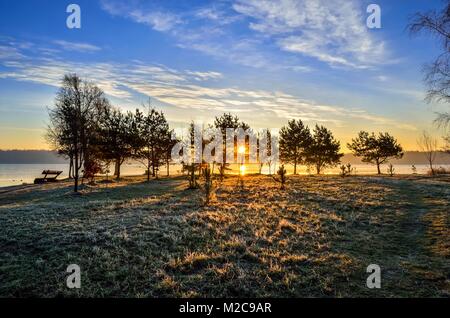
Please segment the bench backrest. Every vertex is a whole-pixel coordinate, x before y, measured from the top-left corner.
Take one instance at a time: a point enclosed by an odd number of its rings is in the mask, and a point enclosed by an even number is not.
[[[63,172],[62,171],[46,170],[45,169],[42,173],[42,174],[47,175],[59,175]]]

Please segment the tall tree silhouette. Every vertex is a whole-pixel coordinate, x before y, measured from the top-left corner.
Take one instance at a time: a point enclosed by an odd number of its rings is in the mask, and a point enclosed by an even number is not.
[[[136,147],[139,134],[137,124],[135,120],[135,116],[131,112],[123,113],[118,109],[109,108],[101,118],[99,125],[100,127],[98,143],[98,156],[104,160],[115,162],[114,174],[118,180],[121,174],[121,167],[125,160],[131,158]]]
[[[340,147],[340,142],[334,139],[332,132],[323,126],[316,125],[313,131],[312,141],[308,147],[306,153],[306,163],[315,166],[317,174],[320,174],[324,168],[329,167],[336,166],[340,162],[340,158],[344,155],[341,153],[339,153]]]
[[[215,128],[220,129],[222,133],[223,145],[223,161],[220,167],[221,171],[225,172],[227,164],[226,159],[227,147],[226,142],[226,129],[230,128],[235,129],[241,128],[245,130],[249,129],[251,127],[244,122],[239,120],[238,116],[234,116],[230,113],[225,113],[220,116],[216,117],[214,123]],[[234,142],[234,148],[237,144],[237,137],[235,137]]]
[[[362,157],[362,161],[368,163],[376,164],[378,174],[381,174],[380,165],[386,163],[391,158],[395,158],[399,159],[403,157],[403,150],[401,146],[394,137],[386,133],[381,133],[377,136],[373,133],[370,134],[365,131],[360,131],[356,139],[352,139],[352,143],[348,143],[347,146],[355,156]]]
[[[312,139],[310,131],[308,127],[304,125],[301,120],[290,120],[287,126],[282,127],[280,131],[279,150],[280,160],[284,163],[294,164],[294,174],[297,174],[297,165],[305,163],[307,149],[312,144]]]
[[[146,166],[147,180],[149,182],[151,174],[154,177],[158,177],[159,167],[165,163],[165,157],[167,154],[167,148],[171,142],[171,131],[163,113],[151,108],[149,104],[147,115],[136,110],[136,118],[139,134],[139,146],[136,150],[135,155],[136,159]]]
[[[50,122],[48,130],[48,135],[56,149],[73,157],[73,166],[74,192],[78,192],[78,187],[81,169],[89,160],[91,154],[92,146],[98,130],[98,119],[101,115],[110,105],[104,95],[103,91],[93,84],[82,79],[75,74],[66,74],[63,79],[61,86],[57,93],[54,106],[49,112]]]

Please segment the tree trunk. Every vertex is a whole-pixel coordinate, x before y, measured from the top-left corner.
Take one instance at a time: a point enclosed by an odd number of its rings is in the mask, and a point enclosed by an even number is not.
[[[69,179],[72,179],[73,177],[73,155],[70,156],[69,169]]]
[[[79,179],[78,170],[79,172],[78,165],[78,151],[76,148],[75,153],[75,162],[74,179],[74,192],[77,193],[78,191],[78,177]]]
[[[155,177],[156,177],[156,160],[154,151],[152,149],[151,156],[152,172],[152,176]]]
[[[115,165],[115,175],[117,180],[121,179],[120,178],[120,169],[121,163],[119,157],[117,160],[116,158]]]
[[[377,170],[379,176],[381,174],[380,165],[380,164],[377,160],[376,165],[377,163]]]
[[[431,174],[434,175],[435,174],[434,172],[433,163],[433,162],[430,158],[429,162]]]
[[[295,160],[294,163],[294,175],[297,175],[297,160]]]
[[[316,168],[317,175],[319,175],[321,171],[321,168],[319,164],[318,165],[317,163]]]
[[[151,181],[150,180],[150,172],[151,162],[150,158],[148,158],[147,167],[147,172],[146,170],[147,178],[147,182]]]
[[[166,161],[167,173],[167,177],[171,176],[170,175],[170,163],[168,158]]]

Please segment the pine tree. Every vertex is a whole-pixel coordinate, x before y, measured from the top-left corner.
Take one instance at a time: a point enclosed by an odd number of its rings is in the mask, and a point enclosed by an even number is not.
[[[242,128],[244,131],[250,128],[250,126],[244,122],[239,120],[238,116],[234,116],[230,113],[225,113],[220,116],[215,118],[214,124],[215,128],[220,129],[222,134],[223,146],[223,160],[220,166],[222,178],[226,170],[231,170],[226,168],[230,164],[226,162],[227,144],[226,146],[226,130],[230,128],[235,129]],[[234,148],[238,147],[237,146],[237,137],[234,138]],[[244,141],[247,142],[248,140]]]
[[[279,148],[280,160],[284,163],[294,164],[294,174],[297,174],[297,165],[304,163],[306,158],[306,152],[308,148],[311,144],[312,140],[311,134],[308,127],[304,125],[301,120],[290,120],[287,126],[282,127],[280,131]]]
[[[150,181],[150,175],[157,178],[160,166],[167,164],[167,158],[168,146],[172,145],[171,131],[163,113],[149,107],[146,115],[137,110],[136,115],[137,128],[139,137],[138,146],[133,157],[146,166],[147,181]]]
[[[340,142],[334,139],[332,132],[325,127],[316,125],[313,131],[312,140],[306,151],[306,158],[305,163],[315,166],[317,174],[320,174],[324,168],[336,166],[340,162],[340,158],[344,155],[341,153],[339,153],[340,147]]]
[[[137,136],[139,136],[137,129],[137,124],[135,120],[135,116],[131,112],[123,113],[118,109],[111,108],[106,111],[99,122],[99,137],[97,141],[98,149],[98,157],[104,160],[114,162],[115,166],[114,173],[117,179],[120,179],[122,164],[128,159],[132,157],[137,141]]]
[[[403,150],[401,146],[394,137],[386,133],[381,133],[377,136],[373,133],[370,134],[365,131],[360,131],[356,139],[352,139],[352,143],[348,143],[347,146],[355,156],[362,157],[362,161],[368,163],[376,164],[378,174],[381,174],[380,165],[386,163],[391,158],[395,158],[399,159],[403,157]]]

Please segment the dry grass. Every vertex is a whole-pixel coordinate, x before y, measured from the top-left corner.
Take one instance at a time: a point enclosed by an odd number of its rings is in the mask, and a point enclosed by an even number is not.
[[[119,183],[84,188],[82,196],[74,196],[68,183],[32,187],[0,194],[0,296],[166,297],[267,297],[373,297],[448,297],[450,293],[449,231],[450,187],[446,177],[355,177],[343,178],[336,176],[310,177],[291,177],[285,192],[269,176],[245,176],[244,188],[239,188],[236,177],[227,178],[217,191],[215,200],[208,206],[203,206],[201,190],[186,190],[188,182],[178,177],[147,183],[140,178],[128,178]],[[372,291],[366,287],[366,267],[373,262],[382,267],[382,289]],[[70,290],[65,287],[66,267],[72,263],[80,265],[82,272],[82,289]]]

